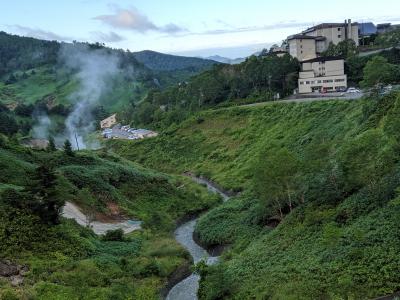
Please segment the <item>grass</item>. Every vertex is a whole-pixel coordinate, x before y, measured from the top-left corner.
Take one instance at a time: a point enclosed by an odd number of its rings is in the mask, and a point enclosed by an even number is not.
[[[261,107],[249,107],[231,108],[204,112],[188,120],[178,127],[165,131],[157,138],[141,141],[124,142],[118,141],[110,141],[110,147],[123,156],[146,166],[166,172],[178,173],[189,170],[202,174],[217,182],[227,189],[242,189],[246,187],[251,175],[251,168],[258,153],[272,145],[290,144],[294,151],[300,151],[309,140],[322,138],[340,140],[350,130],[357,129],[357,121],[354,116],[361,114],[361,100],[347,102],[337,101],[292,104],[273,104]]]

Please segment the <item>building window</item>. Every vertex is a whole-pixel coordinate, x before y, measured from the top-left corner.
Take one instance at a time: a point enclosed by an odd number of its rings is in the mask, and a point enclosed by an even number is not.
[[[335,82],[344,82],[346,80],[342,79],[335,79]]]
[[[341,38],[341,35],[338,35],[338,38]]]
[[[341,28],[339,26],[338,31],[341,31]]]
[[[310,81],[306,81],[306,84],[310,84]]]
[[[300,81],[300,85],[303,85],[305,83],[302,81]]]

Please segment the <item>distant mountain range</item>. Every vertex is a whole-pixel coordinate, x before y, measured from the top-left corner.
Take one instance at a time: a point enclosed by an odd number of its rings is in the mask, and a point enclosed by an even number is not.
[[[232,59],[224,57],[218,55],[214,55],[206,58],[205,59],[227,64],[239,64],[245,61],[246,58],[240,58]]]
[[[193,57],[178,56],[174,55],[160,53],[154,51],[147,50],[143,51],[137,52],[132,53],[135,59],[150,69],[154,71],[165,71],[186,70],[190,70],[195,72],[201,71],[207,69],[216,64],[221,62],[216,60]]]

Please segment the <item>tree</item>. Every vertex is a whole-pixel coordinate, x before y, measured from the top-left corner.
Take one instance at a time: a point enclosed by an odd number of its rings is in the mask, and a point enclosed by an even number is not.
[[[379,84],[387,84],[396,81],[397,77],[396,66],[391,64],[384,58],[380,56],[376,56],[369,61],[364,68],[363,73],[364,71],[364,79],[361,83],[362,86],[367,87],[373,87]]]
[[[64,143],[63,150],[64,148],[64,153],[69,156],[74,156],[74,152],[73,151],[71,142],[70,142],[67,138]]]
[[[47,147],[47,151],[52,152],[56,151],[57,150],[56,147],[55,142],[53,137],[51,137],[53,136],[49,137],[49,143]]]
[[[124,241],[124,231],[121,229],[116,229],[114,230],[108,230],[104,236],[103,235],[103,240],[106,241]]]
[[[396,155],[395,146],[381,130],[377,129],[372,129],[365,132],[343,145],[339,156],[340,160],[339,162],[345,178],[345,188],[348,190],[361,188],[362,186],[374,187],[384,175],[390,173],[394,168],[396,160]]]
[[[55,173],[49,166],[41,165],[35,170],[33,175],[29,186],[27,190],[29,194],[32,198],[32,205],[31,207],[34,213],[38,215],[44,223],[53,224],[58,224],[60,211],[64,205],[64,201],[60,199],[57,190],[57,178]]]
[[[292,210],[297,201],[296,197],[300,168],[300,164],[295,155],[285,148],[274,151],[270,151],[262,155],[259,159],[255,170],[254,181],[255,189],[262,204],[265,207],[271,208],[280,214],[280,218],[283,218],[285,209]]]
[[[336,45],[332,43],[330,43],[327,50],[322,53],[323,56],[336,56],[341,57],[348,58],[352,57],[358,53],[358,51],[357,46],[353,40],[347,40],[340,42]]]

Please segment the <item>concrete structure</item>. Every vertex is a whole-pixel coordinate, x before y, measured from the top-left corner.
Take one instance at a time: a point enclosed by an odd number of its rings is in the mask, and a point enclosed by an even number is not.
[[[359,43],[359,28],[358,23],[352,23],[350,19],[342,23],[323,23],[308,29],[299,34],[293,35],[288,37],[289,49],[289,53],[300,61],[312,59],[318,57],[320,54],[328,49],[330,43],[336,45],[341,42],[347,40],[353,40],[358,47]]]
[[[113,126],[117,123],[116,114],[114,114],[105,119],[100,122],[100,125],[102,129],[109,128],[111,128]]]
[[[298,84],[299,88],[299,93],[328,92],[343,91],[347,89],[347,77],[344,73],[344,60],[333,57],[316,58],[309,60],[303,61],[302,66],[302,70],[299,74]]]
[[[336,45],[347,40],[353,40],[356,46],[359,46],[359,23],[352,23],[350,19],[342,23],[324,23],[311,27],[299,34],[293,35],[288,37],[289,51],[290,55],[298,59],[302,64],[302,70],[299,75],[298,86],[299,93],[344,91],[347,87],[347,77],[344,72],[344,60],[339,58],[334,58],[320,57],[323,52],[327,50],[330,44]]]
[[[316,42],[314,37],[311,37],[306,35],[298,34],[299,35],[295,35],[288,37],[289,50],[289,54],[293,57],[297,58],[300,61],[316,58]]]

